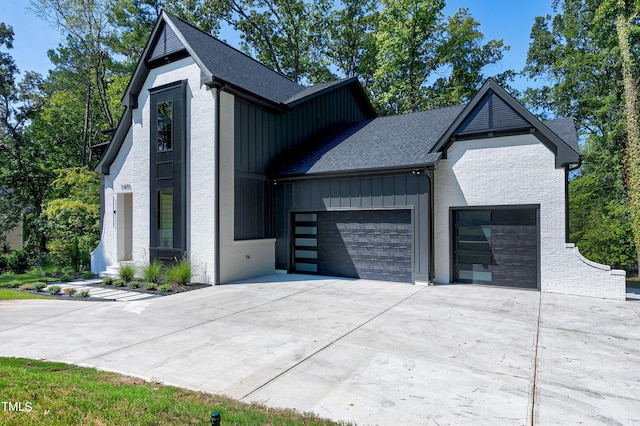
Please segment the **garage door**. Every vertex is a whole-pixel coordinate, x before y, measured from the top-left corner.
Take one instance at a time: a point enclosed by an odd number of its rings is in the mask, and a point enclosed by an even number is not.
[[[479,283],[513,287],[530,288],[538,288],[538,229],[536,208],[503,208],[505,209],[469,210],[453,210],[453,234],[454,238],[453,257],[454,281],[464,283]]]
[[[294,271],[348,277],[404,282],[412,282],[412,230],[410,210],[349,210],[341,211],[294,214],[294,245],[293,249]]]

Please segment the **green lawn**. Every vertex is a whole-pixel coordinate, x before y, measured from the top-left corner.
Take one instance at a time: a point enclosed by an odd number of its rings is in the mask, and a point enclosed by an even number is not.
[[[0,275],[0,287],[4,287],[8,284],[12,282],[18,282],[22,284],[40,281],[46,282],[50,282],[57,281],[57,279],[51,277],[43,276],[39,274],[29,273],[24,274],[6,274]]]
[[[0,289],[0,300],[13,300],[36,299],[52,299],[52,297],[43,295],[39,295],[31,293],[21,291],[4,289]]]
[[[312,415],[242,403],[228,398],[166,386],[130,377],[64,364],[22,359],[0,357],[0,388],[2,392],[2,401],[13,403],[13,409],[19,402],[23,411],[12,411],[5,409],[0,411],[0,425],[69,425],[73,424],[94,425],[205,425],[213,410],[221,412],[222,425],[336,425],[333,421],[319,419]]]

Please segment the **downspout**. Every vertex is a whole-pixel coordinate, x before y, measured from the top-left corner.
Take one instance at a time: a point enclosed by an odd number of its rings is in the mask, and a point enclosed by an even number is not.
[[[215,142],[216,151],[215,168],[216,172],[215,181],[215,260],[214,285],[220,284],[220,269],[221,265],[220,258],[220,163],[220,148],[221,132],[220,130],[221,116],[220,93],[223,89],[223,85],[216,86],[215,102],[216,106],[215,127]]]
[[[428,249],[429,255],[429,272],[428,278],[429,282],[433,284],[435,280],[435,255],[434,220],[434,174],[435,176],[434,169],[429,169],[426,171],[426,175],[429,182],[429,245]]]

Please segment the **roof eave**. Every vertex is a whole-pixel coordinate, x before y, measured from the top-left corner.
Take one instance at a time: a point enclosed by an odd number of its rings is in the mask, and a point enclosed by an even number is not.
[[[400,165],[379,167],[341,170],[329,171],[310,173],[302,173],[279,176],[269,176],[268,181],[275,184],[285,182],[315,179],[321,179],[351,177],[378,176],[383,175],[412,173],[419,174],[428,169],[434,169],[441,156],[439,156],[432,161],[425,162],[408,165]]]
[[[377,115],[374,108],[364,90],[357,77],[352,77],[342,81],[339,83],[330,86],[324,89],[313,93],[309,95],[286,104],[289,108],[293,108],[296,106],[337,89],[343,87],[350,85],[354,85],[359,95],[363,101],[366,112],[368,117],[376,117]]]

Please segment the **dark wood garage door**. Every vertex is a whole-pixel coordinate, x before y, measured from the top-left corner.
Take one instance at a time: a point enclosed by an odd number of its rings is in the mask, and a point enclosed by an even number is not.
[[[351,210],[341,211],[294,214],[294,270],[301,272],[309,272],[327,275],[404,282],[412,282],[412,227],[410,210]]]
[[[454,243],[453,252],[453,267],[454,281],[462,283],[479,283],[522,288],[538,288],[538,249],[537,208],[500,208],[483,210],[452,210]]]

